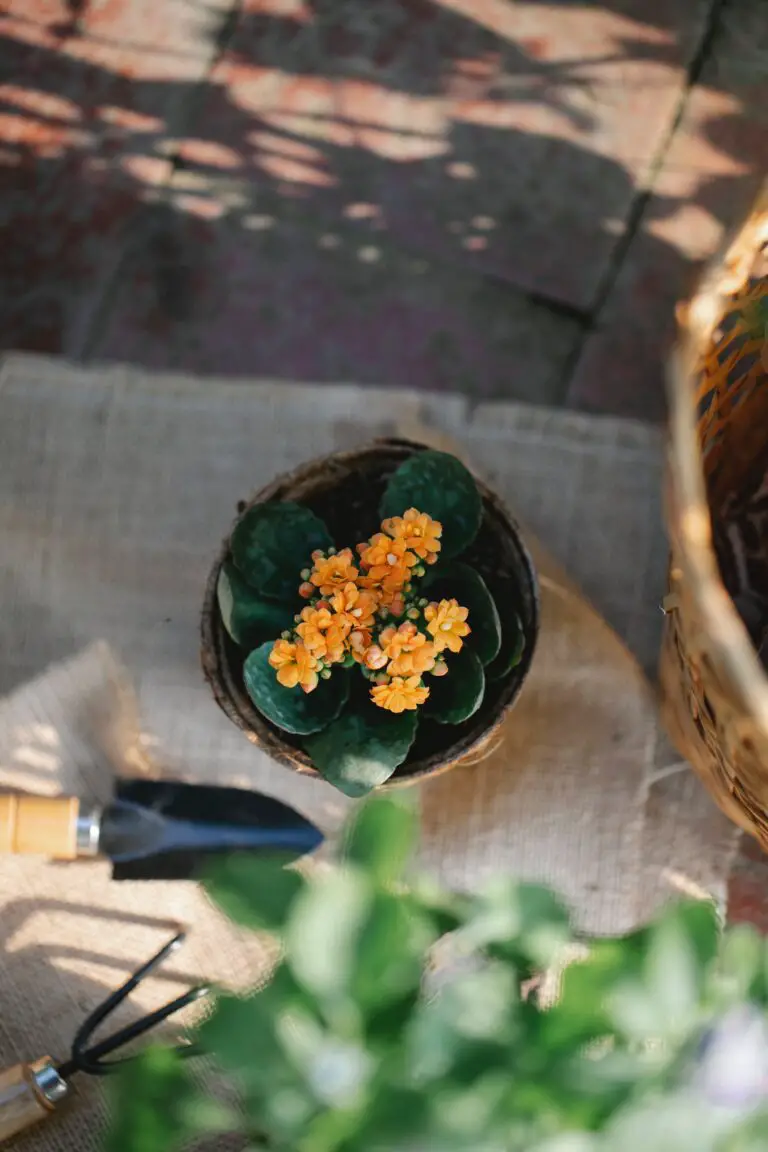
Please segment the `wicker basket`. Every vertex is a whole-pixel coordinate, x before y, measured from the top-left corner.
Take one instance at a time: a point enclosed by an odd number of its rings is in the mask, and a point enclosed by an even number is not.
[[[476,754],[491,740],[516,699],[529,670],[539,629],[539,594],[534,566],[517,527],[498,497],[477,479],[485,510],[481,528],[467,558],[486,580],[497,599],[502,592],[515,597],[514,607],[523,623],[525,647],[521,662],[504,681],[487,685],[485,698],[478,712],[468,721],[455,727],[422,722],[408,760],[398,768],[386,786],[402,786],[439,773]],[[270,500],[294,500],[307,505],[324,519],[335,539],[353,542],[368,537],[377,527],[377,508],[388,477],[408,457],[425,446],[410,440],[379,440],[358,449],[318,459],[275,481],[248,501],[248,506]],[[219,706],[248,738],[280,763],[302,774],[316,776],[316,769],[294,739],[268,722],[253,706],[244,688],[242,673],[244,653],[231,640],[223,626],[217,602],[216,586],[221,566],[230,552],[228,536],[211,571],[205,594],[202,615],[202,660],[204,672]]]
[[[764,310],[768,304],[768,187],[722,260],[709,272],[692,301],[678,310],[680,337],[670,363],[670,452],[667,488],[667,516],[671,547],[666,623],[660,671],[663,714],[673,740],[707,786],[724,812],[768,848],[768,678],[730,595],[740,592],[739,581],[754,586],[768,580],[768,519],[765,532],[754,530],[754,497],[768,470],[768,350]],[[749,528],[749,560],[739,548],[740,563],[731,562],[725,542],[741,532],[741,524]]]

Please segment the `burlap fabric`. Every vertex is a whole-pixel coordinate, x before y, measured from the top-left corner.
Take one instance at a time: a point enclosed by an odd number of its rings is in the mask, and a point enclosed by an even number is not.
[[[0,785],[47,792],[66,790],[103,799],[114,771],[156,771],[261,788],[293,803],[333,835],[348,808],[343,798],[320,782],[299,777],[265,759],[225,718],[208,695],[198,664],[198,614],[206,574],[239,497],[311,456],[394,432],[425,437],[425,427],[438,429],[438,443],[456,445],[538,537],[532,542],[542,572],[543,630],[531,676],[496,751],[421,788],[423,828],[422,864],[450,884],[471,887],[497,871],[550,881],[572,902],[582,928],[599,932],[623,931],[644,918],[676,886],[722,894],[734,838],[731,827],[659,737],[653,697],[639,667],[653,668],[658,648],[666,552],[659,506],[661,445],[657,432],[637,425],[504,405],[485,405],[471,413],[459,397],[426,401],[398,392],[146,376],[118,368],[87,371],[40,359],[12,357],[0,376],[0,638]],[[64,866],[20,859],[1,861],[0,1065],[50,1052],[61,1056],[82,1014],[162,941],[173,921],[188,924],[191,938],[166,975],[140,991],[135,1007],[145,1009],[199,976],[238,983],[255,979],[268,967],[269,945],[229,929],[192,884],[113,884],[103,863]],[[99,1084],[82,1080],[67,1110],[21,1141],[19,1147],[42,1152],[96,1149],[105,1107]],[[583,587],[607,625],[575,587]]]

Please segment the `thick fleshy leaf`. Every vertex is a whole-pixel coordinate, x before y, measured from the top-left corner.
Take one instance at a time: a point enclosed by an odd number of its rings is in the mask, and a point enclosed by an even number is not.
[[[482,665],[477,655],[465,645],[458,654],[447,653],[448,673],[440,678],[430,676],[426,679],[431,693],[423,706],[425,715],[438,722],[445,724],[459,724],[471,717],[481,705],[484,696],[485,678]]]
[[[339,716],[346,703],[349,692],[349,673],[340,668],[335,668],[330,679],[320,681],[314,691],[306,693],[299,687],[287,688],[280,684],[275,671],[269,664],[269,657],[273,644],[267,641],[247,656],[243,670],[245,687],[253,703],[266,719],[286,732],[302,735],[319,732]]]
[[[357,811],[350,827],[345,846],[345,858],[361,866],[379,883],[389,883],[400,878],[414,845],[418,830],[418,818],[414,806],[406,800],[380,796],[368,801]]]
[[[464,551],[477,535],[482,518],[482,501],[476,484],[471,474],[457,458],[448,454],[431,450],[426,450],[414,454],[400,466],[390,479],[383,497],[380,510],[383,517],[401,516],[407,509],[413,507],[439,521],[443,526],[441,558],[451,559]]]
[[[440,566],[433,576],[429,571],[423,585],[425,595],[434,600],[454,598],[469,611],[468,621],[471,631],[465,640],[465,646],[475,652],[483,665],[489,665],[499,653],[501,645],[501,624],[498,611],[486,584],[480,575],[467,564],[456,562]]]
[[[291,908],[306,882],[301,873],[282,867],[280,860],[256,858],[248,854],[233,854],[216,862],[205,882],[205,890],[231,921],[250,929],[270,931],[283,928],[289,917]]]
[[[246,510],[232,533],[230,548],[234,564],[253,588],[266,597],[285,600],[294,598],[301,582],[301,570],[311,566],[311,552],[317,549],[327,551],[334,544],[323,521],[307,508],[296,503],[275,501],[256,505]]]
[[[231,638],[240,646],[250,650],[267,640],[275,640],[285,630],[293,628],[296,606],[289,602],[284,603],[260,597],[249,584],[231,561],[226,561],[222,566],[217,584],[217,598],[223,624]]]
[[[354,797],[360,797],[386,781],[398,766],[405,761],[414,739],[417,726],[416,711],[395,714],[370,704],[358,712],[347,712],[324,729],[303,742],[315,766],[325,779],[347,795]]]
[[[485,673],[488,681],[496,681],[504,678],[521,662],[525,649],[525,637],[522,623],[519,617],[515,612],[510,610],[503,618],[501,628],[501,645],[498,654],[486,668]]]

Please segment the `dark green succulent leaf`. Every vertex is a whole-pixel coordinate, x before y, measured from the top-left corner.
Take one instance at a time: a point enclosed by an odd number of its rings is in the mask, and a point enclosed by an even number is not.
[[[286,868],[284,864],[293,860],[293,855],[282,861],[275,858],[259,858],[246,852],[225,856],[214,864],[204,885],[208,894],[231,921],[255,931],[263,930],[272,931],[283,928],[288,918],[294,901],[307,882],[300,873]]]
[[[346,712],[327,727],[304,741],[304,747],[317,769],[327,781],[349,796],[360,797],[386,781],[398,766],[405,761],[414,739],[417,726],[416,711],[394,714],[367,702],[359,712]]]
[[[356,813],[347,836],[345,848],[345,858],[361,866],[379,883],[389,883],[400,878],[414,846],[418,831],[418,817],[413,805],[404,799],[388,797],[376,797],[363,804]]]
[[[315,550],[327,551],[334,544],[325,525],[310,509],[296,503],[275,501],[256,505],[246,510],[233,531],[230,544],[231,555],[235,565],[246,580],[256,591],[269,598],[284,600],[294,600],[301,581],[300,572],[307,567],[311,567],[311,553]]]
[[[266,640],[275,639],[285,630],[292,629],[297,606],[292,603],[265,599],[259,596],[231,561],[227,560],[221,567],[217,584],[217,598],[223,624],[231,638],[241,647],[251,650]]]
[[[349,673],[340,668],[335,668],[329,680],[321,680],[313,692],[305,693],[300,687],[286,688],[278,682],[276,673],[269,663],[269,656],[273,646],[272,642],[266,642],[249,654],[243,668],[244,683],[249,696],[256,707],[267,720],[288,733],[303,735],[319,732],[339,716],[347,701],[349,690]]]
[[[519,617],[513,610],[504,613],[501,625],[501,642],[500,649],[497,655],[486,668],[486,679],[491,682],[506,678],[520,662],[524,654],[526,641],[522,622]]]
[[[465,640],[465,647],[475,652],[483,665],[488,665],[498,656],[502,641],[501,622],[497,608],[485,582],[478,572],[465,563],[453,562],[440,566],[435,575],[428,571],[423,584],[424,592],[431,599],[455,599],[469,611],[468,621],[471,631]]]
[[[450,559],[460,554],[471,544],[478,532],[482,518],[482,501],[475,481],[471,474],[457,458],[448,454],[431,450],[425,450],[414,454],[400,466],[390,479],[380,505],[381,517],[402,516],[407,509],[414,507],[439,521],[443,528],[440,557]]]
[[[441,724],[459,724],[471,717],[479,708],[484,697],[485,681],[483,667],[477,655],[465,645],[458,654],[447,653],[448,673],[441,677],[428,676],[427,681],[430,693],[423,707],[425,715]]]

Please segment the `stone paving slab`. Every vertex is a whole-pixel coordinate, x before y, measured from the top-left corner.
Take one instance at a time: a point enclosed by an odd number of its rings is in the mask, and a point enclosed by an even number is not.
[[[229,1],[79,0],[12,0],[0,20],[0,65],[4,195],[0,218],[6,273],[0,292],[0,345],[85,354],[171,367],[324,381],[342,378],[434,390],[464,388],[470,397],[562,402],[577,363],[570,404],[653,419],[662,416],[659,359],[674,300],[695,261],[710,250],[722,216],[736,213],[763,138],[742,107],[759,108],[759,82],[725,65],[752,59],[760,30],[759,0],[728,0],[724,39],[737,37],[694,90],[640,228],[622,263],[626,229],[669,133],[716,0],[602,0],[596,5],[478,0],[333,0],[245,0],[224,35],[220,31]],[[615,283],[579,358],[580,343],[617,268]]]
[[[663,361],[674,334],[674,306],[690,291],[703,264],[717,252],[726,231],[743,220],[768,170],[768,10],[764,0],[738,0],[726,7],[698,84],[692,89],[679,128],[672,139],[642,219],[593,334],[587,340],[568,391],[568,403],[578,408],[661,421],[665,413]]]
[[[373,229],[362,229],[356,220],[334,232],[286,227],[269,217],[235,211],[214,223],[177,216],[158,223],[160,236],[173,239],[172,264],[184,269],[183,277],[167,276],[156,231],[144,238],[126,272],[118,305],[94,354],[99,359],[139,362],[150,367],[330,384],[345,382],[443,392],[458,391],[477,400],[513,395],[536,403],[557,400],[563,374],[581,339],[580,324],[528,299],[504,281],[480,275],[470,269],[405,254]]]
[[[101,295],[118,262],[127,231],[146,200],[150,201],[171,173],[164,142],[172,126],[180,131],[199,83],[206,75],[214,49],[215,33],[228,0],[205,0],[193,6],[182,0],[115,0],[101,4],[52,2],[48,0],[11,0],[0,15],[0,167],[3,191],[0,201],[0,242],[3,252],[3,274],[0,286],[0,348],[17,347],[77,354],[83,347]]]
[[[406,250],[467,264],[575,308],[588,309],[621,235],[636,193],[672,123],[685,81],[686,65],[701,36],[709,0],[632,0],[593,6],[444,0],[443,4],[397,0],[363,9],[357,0],[295,4],[246,0],[232,38],[217,64],[190,144],[181,143],[181,153],[203,181],[217,174],[200,157],[200,141],[226,157],[227,177],[253,205],[286,201],[282,209],[338,222],[350,204],[374,204],[382,224]]]

